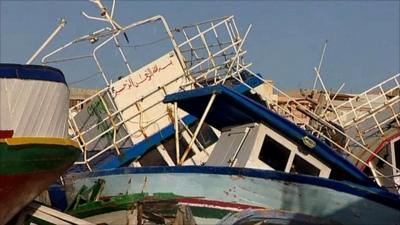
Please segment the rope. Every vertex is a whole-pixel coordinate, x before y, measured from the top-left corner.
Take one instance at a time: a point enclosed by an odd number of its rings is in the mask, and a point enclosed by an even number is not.
[[[387,175],[373,176],[368,176],[371,178],[389,178],[400,177],[400,174],[397,174],[393,175]]]
[[[156,44],[166,40],[170,39],[170,37],[166,37],[164,38],[150,42],[141,44],[131,45],[121,45],[121,47],[131,47],[136,48],[148,46]]]
[[[74,84],[76,84],[87,80],[99,74],[100,74],[100,72],[96,72],[96,73],[90,75],[82,79],[74,81],[68,83],[69,85]]]

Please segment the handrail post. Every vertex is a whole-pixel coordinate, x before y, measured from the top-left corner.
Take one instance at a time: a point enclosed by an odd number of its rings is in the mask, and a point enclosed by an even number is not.
[[[191,140],[184,153],[181,159],[179,164],[181,165],[185,160],[188,154],[198,135],[208,113],[216,97],[216,93],[214,93],[211,97],[201,118]]]

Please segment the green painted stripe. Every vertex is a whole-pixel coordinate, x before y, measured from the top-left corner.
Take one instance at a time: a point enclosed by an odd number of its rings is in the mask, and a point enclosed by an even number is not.
[[[12,175],[26,173],[32,173],[52,170],[68,166],[78,158],[80,151],[74,146],[39,144],[15,145],[9,145],[5,143],[0,143],[0,175]]]
[[[81,204],[74,209],[66,211],[69,214],[79,218],[84,218],[96,215],[117,211],[122,210],[130,210],[135,207],[135,203],[142,200],[149,195],[148,193],[137,193],[133,194],[125,195],[111,197],[109,200],[105,201],[100,200]],[[84,200],[79,200],[82,201]]]
[[[103,214],[123,210],[131,210],[135,209],[137,202],[142,201],[150,197],[154,200],[160,200],[160,204],[164,200],[174,200],[183,196],[176,195],[172,193],[155,193],[151,196],[147,193],[134,193],[132,194],[128,194],[117,196],[111,197],[105,201],[101,200],[84,203],[71,210],[67,210],[68,214],[75,216],[79,218],[85,218],[89,217]],[[220,219],[233,211],[228,210],[209,207],[195,206],[189,206],[192,212],[193,216],[201,218],[216,219]],[[169,209],[167,208],[161,208],[157,210],[157,214],[164,215],[168,215],[172,217],[176,215],[176,208],[173,207]],[[79,198],[81,202],[83,200]]]

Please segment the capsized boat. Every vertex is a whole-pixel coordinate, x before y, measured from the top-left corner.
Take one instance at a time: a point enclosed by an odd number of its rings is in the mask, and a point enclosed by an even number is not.
[[[0,64],[0,100],[1,104],[0,113],[0,218],[0,224],[4,224],[8,221],[21,209],[44,190],[70,167],[80,154],[78,145],[67,138],[67,127],[69,90],[66,84],[63,73],[59,70],[51,67],[30,65]]]
[[[113,14],[115,3],[110,10],[100,0],[92,1],[97,7],[101,17],[84,16],[101,24],[105,28],[93,30],[52,50],[42,58],[42,63],[48,65],[56,64],[66,71],[71,68],[82,67],[83,78],[76,82],[91,80],[97,75],[101,78],[102,88],[91,96],[84,99],[70,108],[69,125],[70,134],[80,145],[82,154],[71,170],[73,172],[98,170],[129,166],[133,167],[165,165],[172,166],[185,163],[199,164],[207,158],[220,134],[210,126],[203,126],[191,147],[192,151],[183,163],[177,156],[182,155],[193,134],[196,118],[173,106],[162,102],[165,96],[183,90],[188,90],[200,87],[222,83],[256,98],[261,98],[264,88],[259,78],[251,76],[247,70],[252,63],[245,59],[246,52],[244,45],[250,26],[244,34],[238,26],[234,16],[227,16],[172,28],[162,15],[157,15],[125,25],[119,21],[117,15]],[[179,144],[180,154],[174,143],[174,125],[172,121],[179,114],[182,119],[178,135],[181,140]],[[143,29],[151,31],[151,33],[143,33]],[[113,56],[116,50],[118,57]]]

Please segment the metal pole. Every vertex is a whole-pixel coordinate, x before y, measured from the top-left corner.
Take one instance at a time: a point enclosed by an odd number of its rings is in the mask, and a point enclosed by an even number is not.
[[[321,56],[318,68],[318,72],[320,71],[322,64],[324,58],[327,45],[328,40],[326,40],[324,44],[323,50]],[[314,81],[313,90],[312,88],[313,92],[315,89],[318,77],[316,76]]]
[[[178,109],[177,102],[175,102],[174,105],[174,112],[175,116],[174,120],[175,132],[175,137],[176,153],[176,162],[178,165],[180,157],[179,140],[179,135],[178,118]]]
[[[202,116],[190,142],[184,153],[180,162],[180,164],[182,164],[186,158],[189,153],[194,142],[195,141],[205,119],[214,101],[216,96],[215,92],[211,97]]]
[[[322,79],[318,70],[314,66],[314,70],[316,74],[317,80],[318,78],[322,86],[329,103],[331,106],[337,118],[341,117],[340,116],[335,107],[331,99]],[[342,122],[339,118],[339,124],[343,127],[344,127]]]
[[[31,64],[31,63],[38,55],[54,38],[64,27],[66,23],[66,20],[62,18],[60,21],[59,25],[57,27],[53,32],[47,39],[40,47],[31,57],[27,62],[26,64]]]

